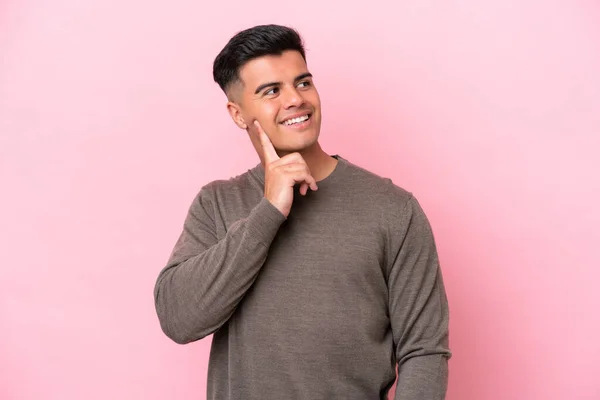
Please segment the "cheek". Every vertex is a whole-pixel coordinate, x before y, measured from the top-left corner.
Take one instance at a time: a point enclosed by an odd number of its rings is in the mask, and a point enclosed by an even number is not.
[[[259,118],[263,119],[267,123],[276,123],[278,115],[279,109],[278,105],[273,102],[268,102],[270,103],[265,103],[261,105],[260,109],[258,112]]]
[[[320,108],[320,98],[317,91],[316,90],[312,92],[311,92],[309,96],[309,101],[313,106],[314,107],[318,109]]]
[[[249,125],[252,125],[254,120],[258,120],[263,126],[270,124],[273,124],[277,117],[277,108],[271,104],[265,103],[261,103],[255,104],[251,107],[246,108],[243,113],[245,122]]]

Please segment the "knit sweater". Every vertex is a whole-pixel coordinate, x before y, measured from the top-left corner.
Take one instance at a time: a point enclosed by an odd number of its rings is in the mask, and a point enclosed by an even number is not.
[[[270,399],[345,400],[385,399],[398,374],[395,400],[436,400],[445,398],[450,354],[448,343],[448,305],[433,235],[428,220],[415,197],[392,182],[359,167],[336,155],[338,162],[333,172],[318,184],[318,190],[301,197],[296,188],[291,212],[287,218],[264,197],[264,170],[261,164],[234,178],[212,182],[202,187],[189,209],[181,234],[165,267],[159,274],[154,291],[156,309],[162,329],[175,342],[185,344],[213,334],[208,370],[207,399],[266,400]]]

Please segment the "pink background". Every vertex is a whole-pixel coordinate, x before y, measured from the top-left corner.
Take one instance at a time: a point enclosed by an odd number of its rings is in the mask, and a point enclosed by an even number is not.
[[[600,399],[599,225],[600,221],[600,5],[593,1],[473,0],[451,1],[371,1],[367,4],[235,0],[208,7],[203,1],[6,0],[0,3],[0,225],[1,266],[0,273],[0,399],[204,399],[210,338],[184,347],[172,343],[161,333],[153,306],[152,287],[179,233],[187,208],[201,185],[245,171],[259,161],[243,131],[237,130],[225,112],[225,98],[211,78],[212,59],[233,33],[254,24],[276,22],[297,27],[306,39],[309,63],[322,97],[324,117],[321,142],[326,150],[393,179],[418,197],[429,216],[437,238],[451,309],[451,350],[449,400],[563,399]]]

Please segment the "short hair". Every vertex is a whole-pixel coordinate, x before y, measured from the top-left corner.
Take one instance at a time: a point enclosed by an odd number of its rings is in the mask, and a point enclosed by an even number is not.
[[[305,51],[302,38],[297,31],[289,27],[271,24],[269,25],[259,25],[242,31],[233,36],[217,56],[214,61],[213,66],[213,77],[215,81],[226,94],[232,84],[240,80],[239,71],[242,66],[253,59],[268,55],[280,55],[287,50],[294,50],[300,52],[304,60],[306,61]]]

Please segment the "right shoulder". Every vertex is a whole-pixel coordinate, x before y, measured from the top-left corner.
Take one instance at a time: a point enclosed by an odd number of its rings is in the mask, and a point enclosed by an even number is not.
[[[202,186],[199,193],[212,193],[216,195],[246,190],[253,188],[261,183],[252,175],[251,170],[228,179],[220,179],[212,181]]]
[[[250,170],[241,174],[228,179],[222,179],[214,180],[202,186],[195,196],[194,204],[200,204],[216,206],[219,204],[227,204],[242,198],[255,197],[251,195],[258,193],[262,193],[263,189],[263,184]]]

